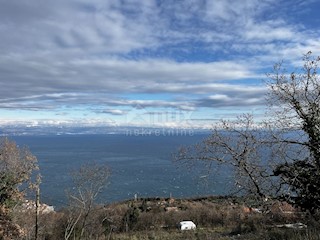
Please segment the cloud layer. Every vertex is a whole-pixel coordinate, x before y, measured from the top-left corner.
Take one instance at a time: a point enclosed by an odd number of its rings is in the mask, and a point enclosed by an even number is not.
[[[266,90],[262,82],[265,73],[272,68],[273,63],[283,59],[294,65],[301,55],[310,50],[316,54],[320,54],[319,30],[316,10],[320,3],[311,0],[290,2],[270,0],[261,1],[257,0],[234,1],[230,0],[187,0],[179,1],[157,0],[94,1],[74,0],[66,1],[60,0],[45,2],[38,0],[20,1],[2,1],[0,11],[0,102],[1,120],[24,118],[18,111],[31,111],[35,119],[40,118],[39,111],[43,115],[54,113],[62,118],[71,118],[68,114],[60,115],[64,108],[83,110],[83,115],[122,116],[135,109],[139,106],[154,111],[178,110],[191,111],[196,115],[201,112],[243,108],[249,111],[253,108],[261,108],[264,104],[264,95]],[[14,110],[15,114],[7,113]]]

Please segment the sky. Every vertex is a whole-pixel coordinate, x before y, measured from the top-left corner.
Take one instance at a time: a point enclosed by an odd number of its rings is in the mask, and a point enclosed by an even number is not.
[[[0,125],[17,123],[31,125],[51,124],[56,125],[125,126],[172,127],[186,127],[209,128],[220,119],[231,119],[242,113],[250,113],[260,118],[265,111],[266,73],[271,72],[274,64],[283,60],[288,67],[296,68],[301,66],[301,56],[311,50],[314,55],[320,55],[320,0],[136,0],[27,0],[0,0]]]

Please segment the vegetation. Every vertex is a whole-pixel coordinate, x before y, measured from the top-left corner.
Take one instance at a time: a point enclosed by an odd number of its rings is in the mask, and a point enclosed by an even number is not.
[[[275,194],[276,189],[273,185],[272,176],[272,165],[267,163],[265,160],[266,153],[264,149],[268,149],[269,145],[264,140],[265,133],[254,121],[251,115],[243,115],[238,117],[236,121],[228,121],[222,120],[220,124],[215,126],[210,136],[197,145],[193,146],[182,147],[175,157],[178,161],[187,164],[196,164],[200,161],[206,165],[206,171],[218,166],[223,165],[229,168],[235,178],[236,193],[243,195],[253,196],[258,200],[262,201],[271,194]]]
[[[80,239],[92,239],[96,230],[95,221],[94,224],[91,222],[94,209],[96,206],[95,200],[97,199],[98,195],[105,186],[110,175],[110,172],[108,167],[104,165],[99,165],[94,163],[92,164],[86,164],[80,167],[79,170],[72,172],[72,177],[74,185],[73,191],[69,191],[68,194],[70,205],[68,209],[69,213],[67,214],[68,218],[65,229],[64,238],[66,240],[76,236]]]
[[[19,225],[17,225],[13,222],[11,212],[17,205],[23,201],[27,190],[33,190],[37,181],[33,180],[32,176],[36,170],[38,170],[37,160],[35,156],[33,156],[27,147],[20,148],[15,142],[11,141],[7,138],[0,139],[0,235],[6,236],[11,239],[21,236],[22,230]]]
[[[85,216],[81,216],[70,239],[111,239],[115,240],[134,239],[250,239],[317,239],[320,235],[318,222],[313,222],[311,218],[291,207],[287,204],[279,201],[272,201],[268,208],[261,209],[261,212],[247,207],[245,199],[237,197],[202,197],[204,198],[186,199],[160,198],[145,198],[106,205],[97,205],[93,207],[90,217],[86,221],[87,230],[91,233],[80,236],[82,228],[82,221]],[[39,239],[65,239],[65,230],[68,225],[70,214],[69,209],[62,209],[56,212],[44,213],[40,214]],[[28,220],[33,213],[26,212],[17,222],[26,233],[19,239],[33,239],[32,229]],[[197,230],[187,231],[182,231],[178,229],[177,224],[184,220],[191,220],[195,222],[197,226]],[[301,222],[308,225],[308,228],[294,229],[283,228],[284,224]],[[82,212],[80,208],[76,213]]]
[[[24,195],[26,190],[32,186],[32,179],[31,177],[33,172],[38,169],[36,157],[29,151],[27,147],[19,148],[15,142],[11,141],[7,138],[0,139],[0,205],[7,207],[13,207],[18,201],[22,199]]]
[[[228,166],[234,172],[236,189],[240,193],[253,196],[262,202],[271,197],[284,199],[308,211],[316,217],[320,207],[320,79],[318,73],[319,56],[315,59],[309,51],[303,58],[304,64],[302,69],[288,74],[281,63],[275,65],[274,70],[268,77],[269,94],[268,99],[270,109],[268,116],[272,117],[263,122],[254,121],[252,115],[242,115],[235,121],[228,121],[222,120],[220,125],[216,126],[209,137],[197,145],[182,148],[176,156],[177,160],[187,162],[205,162],[210,168],[213,162]]]
[[[270,96],[274,99],[273,104],[281,104],[281,112],[277,111],[277,116],[278,128],[287,130],[288,128],[301,130],[303,136],[296,139],[289,139],[282,134],[274,139],[279,143],[288,145],[287,151],[294,149],[299,150],[294,155],[286,154],[287,157],[281,156],[285,162],[278,165],[274,171],[275,175],[282,177],[280,182],[291,187],[284,195],[288,200],[303,208],[308,210],[313,214],[317,213],[320,207],[320,147],[320,79],[318,73],[318,65],[320,61],[320,57],[313,58],[310,51],[304,57],[304,64],[301,72],[286,74],[280,64],[275,65],[273,74],[269,75],[271,80],[270,87]]]

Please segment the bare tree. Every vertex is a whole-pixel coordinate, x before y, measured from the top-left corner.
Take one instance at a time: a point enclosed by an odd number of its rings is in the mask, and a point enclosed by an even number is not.
[[[246,114],[240,116],[234,121],[227,121],[223,120],[214,127],[210,136],[209,136],[197,145],[181,148],[175,156],[176,160],[185,162],[187,165],[191,162],[196,163],[200,161],[204,162],[208,171],[221,165],[227,166],[234,176],[234,180],[237,193],[248,194],[262,200],[276,190],[271,183],[273,182],[272,166],[264,160],[267,153],[263,151],[263,147],[269,144],[265,140],[265,132],[261,131],[261,126],[254,122],[252,115]]]
[[[86,164],[81,166],[79,170],[72,172],[72,176],[74,187],[68,194],[69,199],[70,203],[70,212],[68,221],[67,226],[65,232],[65,239],[69,239],[75,232],[76,228],[80,232],[79,239],[83,239],[88,229],[88,220],[93,212],[96,202],[98,195],[103,189],[106,185],[110,174],[109,168],[105,165],[99,165],[94,163],[92,164]]]
[[[181,149],[175,157],[181,161],[188,161],[193,160],[205,162],[210,166],[217,163],[229,166],[234,171],[235,183],[242,190],[263,199],[266,195],[281,196],[293,203],[314,213],[320,208],[320,80],[318,72],[319,57],[314,58],[310,52],[303,56],[303,68],[288,74],[281,63],[275,65],[272,73],[268,74],[269,81],[267,83],[269,90],[268,100],[270,108],[268,115],[272,117],[260,126],[255,123],[251,115],[243,115],[233,122],[223,120],[220,125],[214,128],[211,135],[198,145]]]
[[[270,97],[269,100],[272,108],[276,110],[277,114],[272,124],[277,127],[272,129],[282,133],[274,134],[274,141],[285,146],[282,156],[284,163],[278,165],[274,173],[282,178],[282,183],[289,186],[288,191],[283,194],[288,200],[314,213],[320,208],[320,107],[320,79],[318,73],[318,65],[320,61],[320,57],[313,57],[311,51],[303,56],[304,63],[301,70],[296,70],[288,74],[281,63],[275,65],[273,73],[269,74]],[[287,133],[295,129],[295,136]]]

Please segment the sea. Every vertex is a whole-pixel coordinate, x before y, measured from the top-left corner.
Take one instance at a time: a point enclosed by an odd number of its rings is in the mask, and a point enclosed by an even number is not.
[[[97,164],[106,164],[110,169],[111,173],[107,185],[102,191],[97,199],[98,203],[109,203],[132,199],[136,197],[163,197],[186,198],[228,194],[232,183],[232,178],[227,170],[213,167],[212,171],[208,171],[207,166],[197,162],[190,164],[174,161],[173,157],[178,151],[180,146],[189,146],[198,143],[209,135],[206,133],[188,135],[163,135],[159,134],[141,135],[111,134],[47,135],[13,136],[8,138],[15,141],[20,146],[27,146],[33,154],[37,157],[42,177],[41,190],[41,202],[60,208],[68,205],[66,194],[68,190],[74,188],[70,173],[77,170],[81,165],[93,162]]]

